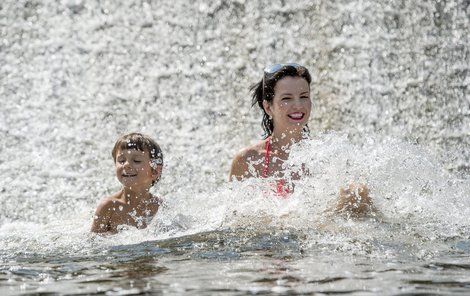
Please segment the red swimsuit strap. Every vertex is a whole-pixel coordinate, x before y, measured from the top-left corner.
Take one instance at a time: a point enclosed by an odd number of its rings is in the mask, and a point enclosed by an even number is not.
[[[266,138],[265,149],[266,150],[265,155],[264,166],[262,174],[262,178],[266,178],[268,177],[268,173],[270,161],[270,149],[271,151],[270,142],[271,138]],[[282,198],[286,198],[288,197],[290,192],[289,188],[284,185],[286,185],[285,180],[281,179],[276,181],[275,188],[275,192]]]
[[[267,178],[268,171],[269,167],[270,159],[270,138],[269,136],[266,140],[265,144],[265,148],[266,152],[265,153],[264,166],[263,170],[262,175],[263,178]]]

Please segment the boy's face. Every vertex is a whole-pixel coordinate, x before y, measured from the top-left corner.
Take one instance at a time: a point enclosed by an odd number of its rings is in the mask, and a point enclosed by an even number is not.
[[[138,191],[150,188],[152,184],[160,175],[159,169],[152,169],[150,161],[150,156],[148,151],[141,151],[134,149],[127,149],[123,150],[119,149],[116,154],[115,169],[116,167],[116,175],[120,183],[124,186]]]

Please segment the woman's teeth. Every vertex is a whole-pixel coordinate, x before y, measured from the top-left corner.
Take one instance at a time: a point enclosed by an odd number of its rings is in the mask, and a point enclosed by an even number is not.
[[[288,115],[290,118],[298,120],[298,119],[302,119],[304,117],[304,113],[293,113]]]

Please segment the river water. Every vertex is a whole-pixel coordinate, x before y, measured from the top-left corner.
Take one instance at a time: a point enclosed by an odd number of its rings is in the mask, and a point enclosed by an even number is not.
[[[151,294],[239,295],[252,294],[435,295],[468,294],[470,290],[470,179],[469,1],[305,1],[167,1],[3,0],[0,5],[0,295],[53,294],[105,294],[114,295]],[[310,138],[294,148],[286,168],[297,171],[302,163],[312,173],[297,181],[294,196],[284,201],[266,192],[267,180],[227,183],[231,159],[237,150],[261,138],[260,111],[250,107],[249,86],[259,80],[266,64],[295,61],[308,67],[313,75]],[[151,225],[145,230],[126,228],[113,237],[94,237],[89,232],[93,212],[100,199],[120,189],[114,174],[111,149],[118,136],[137,130],[157,139],[164,152],[165,163],[162,180],[151,190],[165,201]],[[354,220],[329,214],[328,208],[334,204],[339,188],[350,182],[365,182],[380,213],[368,219]]]

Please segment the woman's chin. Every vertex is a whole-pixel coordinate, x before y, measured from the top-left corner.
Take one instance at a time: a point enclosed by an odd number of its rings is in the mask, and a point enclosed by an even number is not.
[[[302,132],[307,123],[308,122],[289,122],[289,127],[288,129],[289,133],[295,134],[300,133]]]

